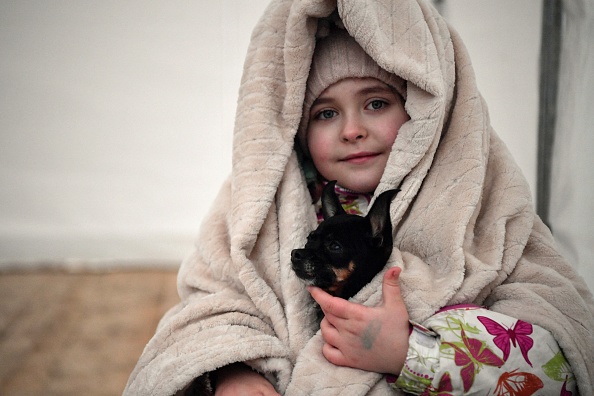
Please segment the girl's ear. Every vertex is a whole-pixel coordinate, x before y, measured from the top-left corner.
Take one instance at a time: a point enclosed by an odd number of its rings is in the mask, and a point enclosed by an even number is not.
[[[336,181],[331,181],[326,184],[323,190],[322,195],[322,212],[324,220],[339,214],[346,214],[335,192]]]

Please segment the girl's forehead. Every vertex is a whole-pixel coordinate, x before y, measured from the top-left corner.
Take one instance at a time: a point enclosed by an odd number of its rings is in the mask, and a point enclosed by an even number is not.
[[[313,105],[318,104],[326,99],[334,97],[340,97],[346,94],[359,95],[364,95],[378,93],[386,93],[397,94],[394,88],[391,87],[387,84],[377,79],[369,77],[363,78],[349,77],[332,84],[323,91],[314,102]]]

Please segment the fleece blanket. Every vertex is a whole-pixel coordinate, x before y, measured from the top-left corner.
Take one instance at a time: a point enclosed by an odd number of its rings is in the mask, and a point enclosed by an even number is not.
[[[505,147],[490,126],[487,108],[477,89],[470,59],[458,35],[425,0],[273,0],[254,30],[245,63],[235,122],[232,172],[205,221],[193,255],[180,268],[178,286],[182,301],[163,318],[129,379],[125,395],[172,395],[207,373],[233,362],[245,362],[262,373],[285,395],[374,395],[391,393],[381,375],[333,365],[324,360],[311,297],[290,267],[290,251],[303,244],[307,235],[316,225],[316,216],[294,148],[294,138],[300,122],[306,81],[316,38],[329,19],[338,19],[380,66],[407,81],[406,110],[411,118],[400,130],[376,194],[401,184],[402,191],[391,204],[395,249],[387,266],[402,266],[401,287],[411,320],[422,322],[443,306],[461,303],[475,303],[540,326],[552,332],[575,372],[581,393],[588,394],[594,387],[593,297],[572,267],[557,254],[552,236],[534,212],[527,183]],[[372,306],[381,300],[381,273],[353,299]]]

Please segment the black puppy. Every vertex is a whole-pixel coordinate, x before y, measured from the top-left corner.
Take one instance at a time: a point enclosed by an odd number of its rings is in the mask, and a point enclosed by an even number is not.
[[[391,224],[389,210],[391,201],[400,189],[389,190],[380,194],[365,217],[347,214],[342,207],[334,190],[336,181],[326,184],[322,194],[322,212],[324,220],[317,229],[311,232],[303,249],[294,249],[291,254],[292,267],[298,277],[304,280],[310,285],[317,286],[331,294],[346,299],[352,297],[384,267],[391,253],[393,245]]]

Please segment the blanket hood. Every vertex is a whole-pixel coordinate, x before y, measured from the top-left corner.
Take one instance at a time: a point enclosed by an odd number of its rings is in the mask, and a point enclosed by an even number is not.
[[[480,291],[494,279],[505,264],[497,257],[497,263],[489,265],[479,285],[473,277],[471,290],[463,290],[466,258],[465,246],[481,208],[489,163],[491,133],[487,110],[476,88],[473,72],[465,49],[457,36],[431,6],[422,1],[302,1],[272,1],[254,31],[245,64],[238,106],[234,138],[231,213],[231,244],[240,256],[249,256],[256,243],[266,216],[275,200],[286,203],[279,185],[290,182],[295,186],[302,184],[300,172],[287,172],[293,154],[294,138],[300,122],[306,82],[318,32],[338,18],[346,29],[380,66],[407,81],[406,110],[411,118],[400,130],[377,193],[396,186],[404,180],[401,193],[393,205],[393,224],[399,224],[394,240],[400,249],[421,259],[423,265],[402,276],[405,287],[408,282],[413,317],[421,320],[449,301],[475,299]],[[514,218],[523,229],[514,236],[521,241],[505,272],[510,272],[529,236],[533,218],[529,189],[518,170],[508,174],[516,190],[505,198],[509,204],[498,216],[505,219]],[[312,212],[306,203],[296,203],[295,211]],[[430,232],[449,236],[443,239],[419,237]],[[501,252],[505,241],[497,240]],[[410,27],[410,19],[420,21]],[[506,166],[507,157],[498,164]],[[423,303],[415,302],[421,294]]]

